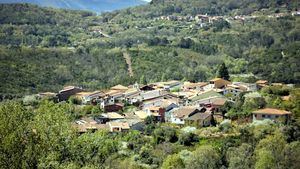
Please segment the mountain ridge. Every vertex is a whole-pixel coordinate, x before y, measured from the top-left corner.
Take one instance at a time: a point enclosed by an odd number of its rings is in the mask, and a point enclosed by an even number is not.
[[[93,11],[94,12],[99,13],[112,11],[126,8],[140,5],[144,5],[148,2],[144,0],[95,0],[45,0],[41,1],[37,0],[0,0],[0,3],[26,3],[38,5],[44,7],[50,7],[66,9],[81,10]]]

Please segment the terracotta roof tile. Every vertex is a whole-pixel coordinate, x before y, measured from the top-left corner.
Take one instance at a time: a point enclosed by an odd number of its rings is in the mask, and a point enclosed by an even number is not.
[[[283,110],[276,109],[270,108],[266,108],[264,109],[260,109],[256,111],[252,112],[255,114],[267,114],[280,115],[284,115],[291,114],[291,112]]]

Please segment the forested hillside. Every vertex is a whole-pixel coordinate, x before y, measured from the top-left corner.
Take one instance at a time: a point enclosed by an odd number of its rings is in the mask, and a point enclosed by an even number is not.
[[[187,1],[162,1],[156,0],[147,5],[103,14],[99,16],[89,12],[52,9],[25,4],[0,4],[0,45],[1,68],[0,80],[4,83],[0,83],[0,93],[18,95],[43,91],[55,91],[68,84],[74,84],[92,89],[104,88],[119,83],[127,84],[142,80],[149,82],[172,79],[181,80],[204,81],[215,76],[218,65],[225,62],[232,77],[239,78],[247,77],[246,81],[252,81],[259,77],[274,82],[299,83],[300,75],[300,30],[300,17],[291,15],[299,6],[299,1],[252,1],[248,0],[240,1]],[[200,14],[206,14],[212,17],[219,16],[219,19],[211,23],[203,24],[193,20],[177,18],[195,17]],[[128,53],[131,57],[134,76],[130,78],[125,60],[123,56],[124,51]],[[236,15],[251,18],[243,20],[233,19]],[[283,14],[279,17],[273,16],[277,14]],[[168,17],[172,19],[164,19]]]
[[[147,5],[111,12],[104,13],[99,16],[92,12],[47,8],[26,4],[0,4],[0,169],[158,169],[300,169],[300,13],[299,0],[154,0]]]

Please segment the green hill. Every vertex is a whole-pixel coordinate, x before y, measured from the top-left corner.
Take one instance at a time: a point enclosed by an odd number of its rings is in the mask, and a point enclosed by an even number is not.
[[[272,82],[299,83],[300,75],[300,48],[299,25],[300,17],[290,15],[300,6],[298,1],[280,1],[276,3],[269,1],[255,1],[249,0],[237,1],[204,1],[186,0],[182,1],[156,0],[147,5],[111,12],[97,16],[89,12],[43,8],[34,5],[22,4],[0,4],[0,70],[0,91],[1,95],[35,93],[41,91],[56,91],[66,84],[73,84],[92,89],[104,88],[119,83],[127,84],[146,79],[147,82],[174,79],[181,80],[204,81],[215,76],[218,65],[225,62],[231,74],[253,74],[258,78],[266,79]],[[200,14],[206,14],[217,19],[209,23],[202,23],[198,21],[188,19]],[[122,55],[125,51],[130,55],[134,77],[129,77],[126,62]],[[244,80],[253,81],[255,77]],[[243,20],[236,17],[241,16]]]

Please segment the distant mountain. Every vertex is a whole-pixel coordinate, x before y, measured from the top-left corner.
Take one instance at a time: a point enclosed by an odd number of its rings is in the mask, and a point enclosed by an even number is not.
[[[116,10],[139,5],[146,4],[148,0],[0,0],[0,3],[27,3],[36,4],[41,6],[59,8],[69,9],[84,10],[95,11],[93,12],[99,13],[103,12]]]

